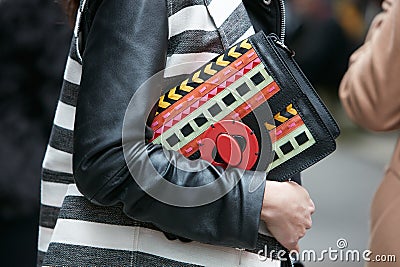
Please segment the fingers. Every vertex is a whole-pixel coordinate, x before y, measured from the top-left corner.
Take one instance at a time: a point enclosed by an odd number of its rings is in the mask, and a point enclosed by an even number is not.
[[[282,244],[284,247],[290,251],[295,251],[299,252],[299,246],[298,241],[294,242],[291,242],[287,244]]]
[[[295,251],[299,252],[299,246],[298,241],[299,243],[300,239],[304,237],[306,233],[306,232],[305,228],[293,241],[282,244],[285,247],[290,251]]]
[[[308,216],[304,222],[304,226],[306,230],[308,230],[312,228],[312,221],[311,216],[312,215]]]
[[[305,226],[307,230],[311,228],[312,226],[312,220],[311,216],[315,211],[315,207],[314,203],[310,198],[310,205],[308,210],[309,214],[309,215],[307,219],[306,224]]]
[[[314,213],[316,208],[315,209],[315,205],[312,199],[310,197],[310,203],[311,201],[310,207],[310,211],[311,215]]]
[[[312,227],[312,215],[315,211],[315,206],[307,190],[303,187],[294,182],[271,182],[265,187],[268,191],[265,195],[261,212],[262,218],[271,234],[285,247],[289,250],[299,251],[299,247],[298,243],[300,239],[306,235],[307,230]]]

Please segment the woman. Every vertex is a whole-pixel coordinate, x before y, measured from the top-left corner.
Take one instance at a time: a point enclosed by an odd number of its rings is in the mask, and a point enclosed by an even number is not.
[[[251,177],[265,178],[265,173],[246,171],[237,185],[223,197],[206,205],[185,208],[165,204],[147,195],[132,178],[125,161],[122,143],[122,132],[124,115],[131,98],[148,78],[166,67],[189,63],[185,68],[169,68],[164,74],[166,79],[189,73],[230,46],[254,33],[252,24],[267,31],[280,32],[279,1],[249,1],[246,5],[252,11],[252,21],[248,18],[246,8],[240,0],[227,3],[221,0],[205,1],[123,1],[89,0],[82,3],[78,13],[74,36],[64,78],[65,80],[55,119],[55,124],[43,165],[42,208],[39,248],[39,260],[44,257],[43,265],[60,266],[70,265],[119,266],[250,266],[280,266],[280,261],[276,258],[259,261],[257,252],[268,246],[268,251],[283,249],[279,243],[265,235],[258,234],[260,220],[265,221],[269,232],[287,249],[298,249],[298,241],[311,226],[311,215],[315,208],[306,190],[292,182],[267,182],[252,193],[249,187]],[[143,132],[147,118],[142,111],[154,105],[144,96],[140,102],[135,119],[140,123],[129,133],[135,150],[131,151],[140,168],[134,170],[134,175],[144,176],[149,175],[144,165],[146,153],[157,171],[166,180],[185,185],[196,186],[218,179],[224,170],[210,166],[199,172],[192,171],[205,162],[191,162],[176,152],[169,153],[174,161],[186,165],[185,171],[178,169],[165,158],[161,147],[139,141],[138,136]],[[228,179],[237,177],[239,170],[233,168],[223,173]]]
[[[400,2],[393,0],[385,0],[382,4],[383,11],[377,15],[372,23],[364,45],[355,52],[350,59],[350,66],[342,81],[340,89],[340,97],[344,107],[352,120],[367,129],[375,131],[391,131],[400,129],[400,89],[399,85],[400,79],[399,75],[400,65]],[[373,253],[370,258],[374,260],[376,255],[396,255],[397,260],[400,256],[400,232],[397,226],[400,216],[398,209],[400,202],[400,143],[399,140],[385,175],[376,193],[371,206],[370,249]],[[399,266],[394,262],[381,262],[373,260],[365,266]]]

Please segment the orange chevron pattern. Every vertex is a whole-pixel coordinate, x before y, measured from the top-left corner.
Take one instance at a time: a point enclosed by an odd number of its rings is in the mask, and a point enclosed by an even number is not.
[[[258,55],[251,49],[234,61],[228,66],[224,68],[217,72],[215,69],[215,62],[210,63],[203,68],[209,73],[207,75],[215,71],[215,75],[211,76],[210,78],[200,85],[181,98],[177,101],[169,99],[167,103],[165,97],[169,92],[165,94],[162,100],[163,105],[168,107],[164,108],[159,108],[153,121],[150,127],[155,131],[156,131],[174,117],[183,111],[183,107],[191,106],[195,101],[204,96],[214,89],[220,83],[222,83],[227,80],[231,77],[235,75],[238,71],[248,64],[256,59]],[[169,106],[163,102],[170,104]]]
[[[189,93],[206,80],[210,79],[214,75],[223,67],[227,67],[237,59],[253,48],[247,39],[229,49],[226,53],[221,55],[213,62],[196,71],[187,79],[180,84],[179,88],[175,88],[183,93],[177,92],[172,95],[181,95],[181,97],[169,98],[168,93],[164,94],[164,98],[160,99],[156,115],[162,115],[165,109],[172,105],[181,98],[188,93]]]
[[[275,130],[274,131],[270,131],[270,137],[272,141],[273,142],[277,141],[290,133],[299,127],[299,126],[304,125],[304,123],[300,116],[298,115],[295,116],[289,119],[284,123],[275,128]]]

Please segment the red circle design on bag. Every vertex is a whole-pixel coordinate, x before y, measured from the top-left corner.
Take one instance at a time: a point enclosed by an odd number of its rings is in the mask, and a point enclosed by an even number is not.
[[[230,166],[248,170],[252,168],[256,162],[259,154],[259,145],[256,137],[253,131],[248,126],[241,122],[233,120],[222,120],[210,126],[205,132],[205,137],[199,143],[199,149],[201,154],[201,158],[208,161],[214,165],[224,167]]]

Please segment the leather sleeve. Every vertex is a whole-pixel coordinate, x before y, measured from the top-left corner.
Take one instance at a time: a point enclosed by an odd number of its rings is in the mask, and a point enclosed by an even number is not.
[[[82,57],[83,66],[79,96],[76,111],[73,163],[75,180],[80,191],[93,202],[100,205],[112,205],[123,202],[125,215],[140,221],[150,222],[164,231],[201,242],[234,247],[253,248],[256,243],[265,182],[256,190],[249,190],[249,185],[253,176],[264,179],[265,173],[245,171],[243,176],[235,187],[223,197],[209,204],[196,207],[179,207],[166,204],[151,197],[142,190],[132,177],[124,158],[121,136],[125,111],[132,96],[145,80],[165,67],[167,46],[168,28],[166,5],[164,1],[132,0],[117,1],[111,0],[100,0],[90,5],[85,17],[84,50]],[[166,180],[175,184],[194,187],[213,181],[222,175],[223,170],[210,165],[201,171],[194,172],[204,161],[191,161],[176,152],[168,152],[171,158],[167,160],[160,145],[145,144],[140,135],[145,131],[146,111],[154,105],[144,96],[130,122],[135,127],[130,131],[131,155],[135,167],[133,175],[146,176],[151,179],[144,163],[148,157],[159,174]],[[237,177],[241,171],[233,168],[225,172],[223,181],[228,181]],[[178,169],[170,162],[180,162],[184,169]],[[153,185],[158,186],[156,181]]]
[[[264,3],[268,1],[258,0],[242,0],[243,4],[245,7],[254,29],[257,32],[261,30],[265,33],[276,33],[279,37],[282,33],[281,30],[281,14],[279,4],[280,6],[279,0],[273,0],[268,4]]]
[[[400,68],[400,1],[385,0],[382,5],[383,11],[375,17],[364,44],[351,56],[349,67],[341,83],[339,94],[343,105],[348,114],[352,120],[364,128],[377,131],[395,130],[400,128],[400,106],[399,102],[400,92],[400,88],[399,84],[400,80],[399,72]]]

